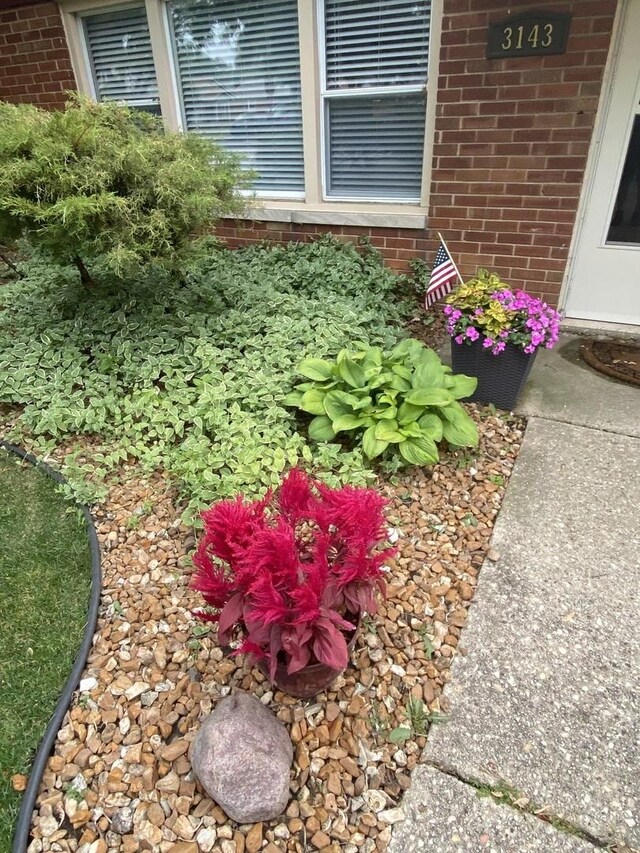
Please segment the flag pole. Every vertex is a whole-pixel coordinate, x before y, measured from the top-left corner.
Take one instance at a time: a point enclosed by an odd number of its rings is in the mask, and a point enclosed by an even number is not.
[[[437,232],[440,241],[445,248],[454,267],[458,276],[460,283],[464,284],[463,279],[447,246],[440,232]]]

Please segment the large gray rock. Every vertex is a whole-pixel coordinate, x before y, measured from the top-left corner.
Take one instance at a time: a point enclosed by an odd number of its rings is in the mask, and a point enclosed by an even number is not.
[[[228,816],[239,823],[247,824],[271,819],[283,813],[290,797],[289,782],[293,751],[289,736],[285,728],[266,707],[250,695],[239,691],[220,701],[212,714],[204,720],[192,746],[191,761],[195,774],[208,795],[222,807]]]

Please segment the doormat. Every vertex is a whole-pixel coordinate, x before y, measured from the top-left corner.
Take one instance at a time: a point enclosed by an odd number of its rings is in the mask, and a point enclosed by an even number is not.
[[[590,340],[580,345],[580,353],[585,361],[596,370],[615,379],[640,386],[640,343],[629,341],[603,340]]]

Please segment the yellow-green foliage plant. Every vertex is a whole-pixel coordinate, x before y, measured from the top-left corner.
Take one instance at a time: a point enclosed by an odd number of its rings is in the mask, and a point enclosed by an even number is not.
[[[447,304],[451,305],[465,315],[475,315],[474,324],[487,338],[497,338],[500,332],[509,326],[511,315],[499,301],[492,296],[495,292],[509,289],[510,285],[502,280],[497,274],[491,273],[485,269],[479,268],[475,276],[456,288],[446,299]]]
[[[389,351],[359,342],[340,351],[334,362],[316,358],[305,359],[298,367],[298,373],[306,379],[286,398],[285,403],[315,416],[309,425],[309,437],[318,442],[332,442],[339,433],[349,433],[361,440],[363,453],[370,459],[383,455],[398,456],[406,463],[420,465],[437,463],[439,456],[437,444],[444,439],[454,447],[477,446],[478,432],[474,422],[458,400],[471,395],[477,386],[477,378],[453,374],[450,367],[443,364],[436,353],[417,340],[405,339]]]
[[[240,190],[247,188],[253,176],[242,170],[239,158],[198,135],[166,132],[160,119],[112,102],[96,103],[80,95],[72,95],[64,111],[46,111],[27,104],[0,103],[0,243],[10,245],[21,236],[61,264],[74,263],[85,286],[93,282],[92,268],[98,263],[119,278],[134,274],[153,263],[176,268],[194,233],[210,226],[217,218],[241,212],[245,203]]]

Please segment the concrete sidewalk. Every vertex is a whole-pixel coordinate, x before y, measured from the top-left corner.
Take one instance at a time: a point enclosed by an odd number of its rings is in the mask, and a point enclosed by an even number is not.
[[[620,850],[640,850],[640,507],[640,391],[600,377],[567,357],[567,349],[544,354],[537,362],[522,403],[529,420],[521,452],[491,541],[501,559],[484,564],[463,643],[469,653],[456,659],[447,693],[452,706],[449,722],[432,728],[421,766],[403,803],[407,819],[395,826],[390,853],[421,851],[428,853],[571,853],[615,846]],[[577,351],[574,340],[564,339],[561,346]]]

